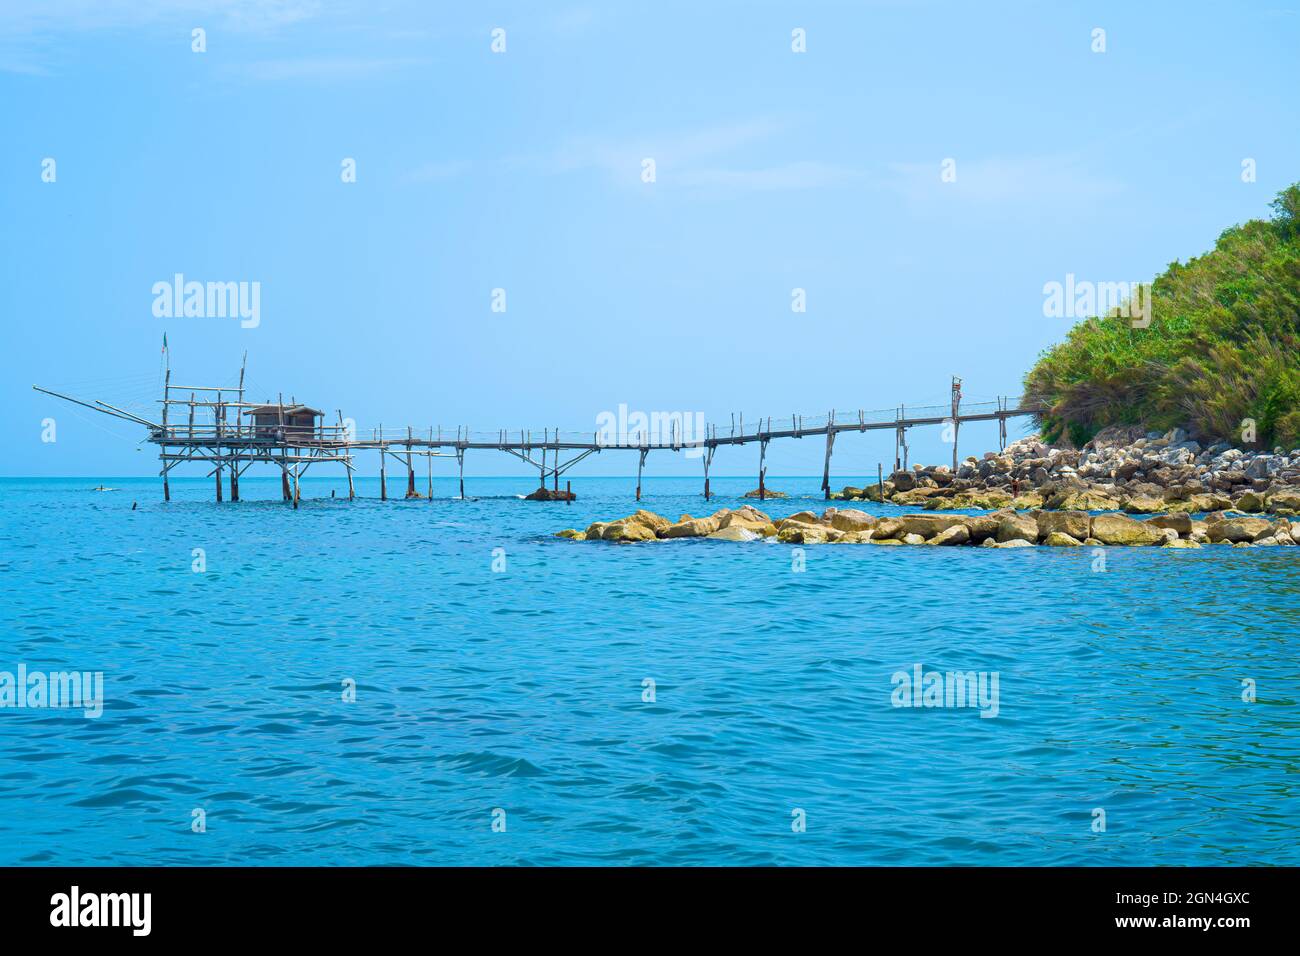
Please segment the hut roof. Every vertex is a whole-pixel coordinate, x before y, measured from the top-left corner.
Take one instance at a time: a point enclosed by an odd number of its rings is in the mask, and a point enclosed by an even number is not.
[[[319,417],[324,415],[323,411],[301,404],[288,405],[266,404],[244,409],[243,415],[254,415],[282,414],[286,416],[302,414],[309,414]]]

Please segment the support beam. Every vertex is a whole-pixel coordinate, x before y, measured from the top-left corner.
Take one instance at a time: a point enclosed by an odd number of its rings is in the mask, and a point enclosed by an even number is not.
[[[636,501],[640,502],[642,491],[642,473],[648,452],[648,448],[641,448],[639,451],[639,456],[638,471],[636,489]]]
[[[766,489],[765,488],[765,475],[766,469],[765,460],[766,450],[769,439],[763,437],[760,441],[760,456],[758,481],[759,501],[765,500]]]
[[[830,465],[835,435],[834,424],[834,410],[832,410],[829,417],[826,438],[826,445],[822,486],[825,501],[830,499]]]

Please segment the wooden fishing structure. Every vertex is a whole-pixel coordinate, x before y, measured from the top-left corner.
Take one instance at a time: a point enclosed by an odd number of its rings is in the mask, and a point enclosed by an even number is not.
[[[467,451],[493,450],[510,454],[539,471],[539,498],[569,500],[572,494],[559,492],[559,478],[590,455],[616,449],[638,453],[636,497],[640,501],[644,466],[650,451],[694,454],[703,461],[705,499],[711,498],[710,469],[718,447],[759,444],[758,498],[766,497],[766,460],[770,441],[824,437],[825,449],[821,488],[828,499],[831,493],[831,463],[836,437],[842,433],[889,429],[895,430],[895,471],[908,468],[907,429],[935,425],[951,428],[954,471],[958,465],[957,436],[962,423],[997,421],[1001,448],[1006,446],[1007,419],[1040,413],[1040,408],[1009,398],[962,407],[961,380],[953,377],[950,406],[898,407],[880,412],[847,414],[831,410],[826,416],[761,419],[747,427],[743,416],[733,416],[729,428],[706,423],[700,436],[689,435],[676,418],[666,435],[642,430],[614,437],[595,432],[562,432],[558,429],[472,432],[468,427],[386,430],[380,425],[361,437],[339,409],[334,422],[327,424],[324,411],[278,395],[275,401],[249,402],[245,385],[246,355],[236,387],[173,384],[168,360],[156,420],[99,400],[85,400],[34,384],[35,390],[148,428],[147,441],[158,446],[164,500],[171,500],[169,474],[181,464],[200,463],[215,480],[215,499],[222,502],[227,475],[231,502],[239,500],[239,480],[256,463],[280,469],[283,500],[299,506],[301,477],[314,465],[340,463],[346,471],[349,499],[356,497],[354,454],[370,450],[379,454],[381,499],[388,499],[388,466],[391,460],[406,471],[405,498],[432,498],[434,457],[456,458],[461,499],[465,497],[464,464]],[[426,493],[417,491],[415,462],[423,456],[427,464]],[[547,479],[553,480],[553,492],[546,493]]]

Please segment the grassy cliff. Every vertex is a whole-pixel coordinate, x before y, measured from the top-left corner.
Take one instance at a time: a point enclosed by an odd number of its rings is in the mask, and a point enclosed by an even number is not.
[[[1135,329],[1128,317],[1090,318],[1071,329],[1065,341],[1043,353],[1025,378],[1025,394],[1050,409],[1041,419],[1042,432],[1051,440],[1064,436],[1079,445],[1107,425],[1140,425],[1150,429],[1186,428],[1197,439],[1243,443],[1243,419],[1253,419],[1260,446],[1300,447],[1300,183],[1278,194],[1270,220],[1254,220],[1224,231],[1212,250],[1184,264],[1175,262],[1153,280],[1151,325]]]

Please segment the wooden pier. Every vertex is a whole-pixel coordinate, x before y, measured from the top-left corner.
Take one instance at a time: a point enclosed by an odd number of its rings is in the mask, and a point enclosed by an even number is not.
[[[247,402],[243,366],[236,386],[173,385],[169,365],[164,373],[158,422],[99,400],[88,401],[35,385],[38,391],[148,428],[147,441],[159,446],[164,500],[170,500],[169,473],[183,463],[201,463],[215,479],[215,499],[223,501],[223,483],[228,474],[230,501],[239,501],[239,479],[255,463],[280,469],[283,499],[298,507],[301,478],[312,465],[337,462],[346,469],[349,499],[355,497],[354,454],[369,450],[379,454],[381,499],[388,499],[387,467],[390,461],[406,471],[405,498],[432,497],[433,458],[455,456],[461,497],[465,498],[464,463],[468,451],[495,451],[510,454],[538,470],[540,490],[552,479],[555,498],[561,500],[559,477],[592,454],[622,450],[638,453],[636,496],[640,500],[642,474],[649,452],[694,453],[702,459],[705,500],[711,496],[709,473],[715,451],[724,446],[759,445],[758,492],[765,497],[767,445],[774,440],[824,438],[825,450],[821,489],[829,499],[832,456],[838,434],[893,429],[895,434],[895,471],[908,468],[907,429],[934,425],[951,427],[954,471],[958,464],[957,437],[963,423],[998,421],[1001,447],[1005,447],[1007,419],[1038,414],[1042,409],[1011,398],[963,406],[960,379],[953,378],[951,404],[847,413],[833,410],[824,416],[791,415],[788,419],[761,418],[749,424],[734,415],[729,425],[705,424],[703,436],[690,436],[678,425],[665,435],[639,431],[611,439],[600,432],[506,430],[472,433],[468,427],[385,430],[381,425],[362,437],[349,428],[340,409],[335,423],[326,424],[323,411],[280,396],[260,403]],[[423,496],[417,489],[415,460],[426,458],[427,484]]]

